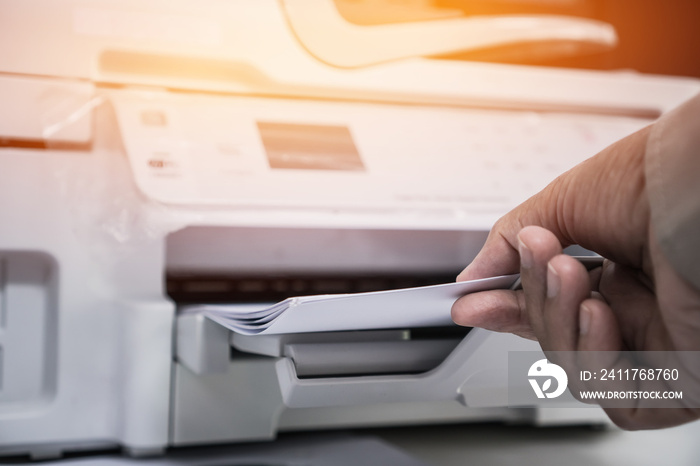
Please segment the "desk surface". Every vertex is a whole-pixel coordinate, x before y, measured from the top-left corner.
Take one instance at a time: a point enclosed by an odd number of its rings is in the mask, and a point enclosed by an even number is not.
[[[616,428],[596,430],[586,427],[556,427],[538,428],[519,426],[489,425],[464,425],[400,428],[376,430],[371,432],[416,458],[434,466],[471,465],[488,466],[492,465],[505,466],[553,465],[580,466],[602,465],[618,466],[622,465],[643,466],[649,465],[696,466],[700,464],[700,421],[675,428],[651,431],[622,431]]]
[[[491,424],[426,426],[362,430],[354,432],[312,432],[281,435],[277,441],[236,445],[187,448],[170,450],[165,456],[147,459],[130,458],[114,453],[79,455],[41,465],[72,466],[218,466],[226,465],[343,466],[369,465],[374,466],[450,466],[454,465],[503,466],[595,466],[646,465],[695,466],[700,464],[700,422],[675,428],[655,431],[626,432],[614,428],[595,430],[589,427],[556,427],[540,428]],[[5,464],[18,464],[1,460]]]

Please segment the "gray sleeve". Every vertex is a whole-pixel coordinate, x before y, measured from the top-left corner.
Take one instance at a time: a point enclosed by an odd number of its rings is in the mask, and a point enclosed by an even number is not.
[[[700,96],[697,96],[661,118],[653,126],[649,135],[645,157],[647,189],[651,211],[651,225],[658,239],[663,253],[677,272],[696,289],[700,290]]]

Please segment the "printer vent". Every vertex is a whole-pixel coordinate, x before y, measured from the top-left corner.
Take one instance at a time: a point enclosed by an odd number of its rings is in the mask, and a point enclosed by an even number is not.
[[[7,263],[5,259],[0,257],[0,333],[3,333],[6,323],[6,281],[6,273]],[[4,362],[4,350],[2,344],[0,344],[0,394],[3,390]]]
[[[7,261],[0,256],[0,331],[4,330],[6,323],[6,314],[7,310],[6,299],[6,291]]]
[[[264,303],[280,301],[292,296],[365,292],[425,286],[453,282],[458,271],[418,273],[409,274],[345,273],[328,273],[316,275],[307,273],[291,274],[204,274],[170,273],[167,277],[167,293],[177,304],[214,303]]]
[[[55,392],[56,372],[57,319],[56,313],[57,277],[57,269],[55,261],[45,253],[34,251],[0,251],[0,414],[5,410],[33,403],[42,403]]]

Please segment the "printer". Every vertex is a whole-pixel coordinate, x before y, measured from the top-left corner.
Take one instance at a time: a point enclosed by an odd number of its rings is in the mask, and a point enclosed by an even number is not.
[[[458,327],[375,329],[347,332],[249,336],[234,334],[199,314],[181,311],[194,303],[272,303],[291,296],[411,287],[450,281],[477,254],[495,220],[569,168],[697,94],[700,83],[692,79],[468,62],[431,58],[446,53],[548,41],[605,48],[615,46],[615,32],[605,24],[569,17],[434,15],[425,20],[357,24],[343,15],[338,3],[328,0],[174,1],[1,0],[0,7],[0,454],[50,458],[66,452],[121,448],[133,455],[159,454],[169,447],[272,440],[279,432],[390,425],[494,421],[543,425],[605,422],[599,409],[549,409],[508,406],[506,370],[508,351],[537,350],[537,344],[514,336]]]

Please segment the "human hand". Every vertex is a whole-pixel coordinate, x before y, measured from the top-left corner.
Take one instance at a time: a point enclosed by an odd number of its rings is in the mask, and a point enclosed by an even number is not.
[[[645,178],[644,159],[649,127],[620,141],[556,179],[552,184],[506,215],[496,223],[479,255],[459,276],[459,281],[520,272],[523,286],[521,291],[499,290],[467,295],[456,302],[452,310],[453,319],[457,324],[511,333],[538,340],[544,351],[700,351],[700,294],[679,276],[661,253],[650,224],[650,211]],[[652,428],[680,424],[700,417],[700,411],[691,409],[654,409],[616,408],[605,410],[614,422],[625,428]],[[577,243],[606,257],[603,267],[589,272],[575,259],[562,254],[562,247]]]

